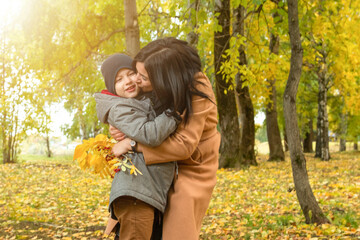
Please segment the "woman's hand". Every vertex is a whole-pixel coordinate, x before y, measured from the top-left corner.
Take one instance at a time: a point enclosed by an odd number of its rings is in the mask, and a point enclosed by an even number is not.
[[[127,138],[125,138],[125,139],[115,144],[114,145],[112,149],[112,153],[117,157],[121,156],[121,155],[126,153],[131,150],[132,150],[130,143],[131,139]]]
[[[125,139],[126,138],[125,134],[118,130],[118,129],[111,125],[109,125],[109,131],[111,136],[117,141],[121,141]]]

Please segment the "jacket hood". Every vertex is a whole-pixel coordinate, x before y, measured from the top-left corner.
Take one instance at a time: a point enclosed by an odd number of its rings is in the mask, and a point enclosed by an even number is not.
[[[120,97],[106,94],[99,93],[95,93],[94,95],[96,103],[97,113],[98,118],[101,122],[105,123],[109,123],[108,122],[107,120],[110,109],[115,105],[116,105]]]

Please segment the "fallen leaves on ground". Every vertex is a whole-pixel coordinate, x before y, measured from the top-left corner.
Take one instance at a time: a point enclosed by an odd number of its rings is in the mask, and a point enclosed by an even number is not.
[[[296,197],[292,177],[290,161],[278,163],[259,161],[259,166],[244,170],[229,170],[219,169],[218,174],[218,181],[206,216],[204,220],[200,238],[205,239],[353,239],[360,238],[360,203],[359,199],[360,189],[360,153],[350,152],[343,154],[333,153],[331,162],[322,162],[307,155],[307,166],[312,189],[322,208],[332,223],[319,226],[306,224]],[[90,173],[82,171],[76,163],[66,162],[62,163],[36,160],[28,163],[0,165],[0,239],[97,239],[101,238],[108,216],[107,206],[111,183],[111,179],[103,179]]]
[[[292,177],[291,165],[289,158],[284,162],[270,162],[260,161],[259,167],[252,167],[246,170],[230,170],[222,169],[218,171],[218,180],[209,209],[203,223],[201,235],[202,239],[327,239],[360,239],[360,152],[349,152],[347,153],[332,153],[332,160],[325,162],[312,158],[313,154],[307,154],[307,167],[310,181],[314,194],[327,217],[331,220],[332,224],[326,224],[319,226],[306,224],[297,199]]]
[[[89,239],[98,237],[102,235],[108,214],[107,207],[109,194],[111,183],[111,179],[103,179],[90,173],[82,171],[77,165],[43,163],[41,164],[20,164],[0,165],[0,238],[11,239],[14,237],[17,239],[31,239],[36,236],[40,239],[59,239],[69,237],[72,239]]]

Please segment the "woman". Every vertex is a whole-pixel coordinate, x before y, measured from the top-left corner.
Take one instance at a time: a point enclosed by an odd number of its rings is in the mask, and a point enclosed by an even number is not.
[[[218,152],[220,144],[220,135],[217,129],[217,108],[214,95],[210,81],[201,71],[201,61],[196,51],[185,42],[174,38],[166,38],[151,42],[140,51],[134,59],[134,63],[136,67],[139,87],[146,91],[153,91],[163,107],[172,109],[171,114],[175,116],[181,113],[182,121],[173,135],[168,138],[158,147],[149,147],[139,143],[136,147],[137,151],[142,152],[147,165],[172,161],[178,161],[178,173],[168,194],[168,204],[164,214],[163,233],[163,240],[178,239],[198,239],[201,228],[201,223],[209,204],[213,189],[216,183],[216,173],[218,166]],[[124,153],[131,149],[129,139],[122,141]],[[117,138],[116,132],[112,131],[113,137]]]

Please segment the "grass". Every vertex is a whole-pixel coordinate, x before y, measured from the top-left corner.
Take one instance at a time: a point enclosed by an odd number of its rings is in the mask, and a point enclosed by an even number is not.
[[[306,224],[296,197],[291,172],[291,167],[289,159],[281,163],[266,162],[267,155],[258,155],[259,166],[245,170],[225,169],[218,169],[218,182],[215,188],[208,212],[203,222],[200,239],[356,239],[360,238],[360,203],[359,199],[360,185],[360,152],[349,151],[344,153],[333,152],[331,161],[323,162],[318,159],[312,158],[313,154],[306,154],[310,183],[315,196],[324,212],[332,223],[320,226]],[[15,164],[0,165],[0,239],[98,239],[102,234],[108,216],[107,205],[111,179],[103,179],[82,170],[72,160],[72,156],[56,156],[50,159],[41,156],[27,155],[20,156],[19,163]]]
[[[33,163],[56,164],[73,164],[73,156],[71,155],[56,155],[49,158],[47,156],[41,155],[20,155],[19,158],[18,163]]]

